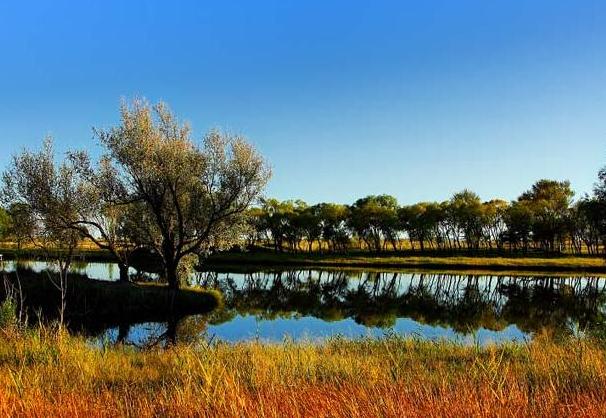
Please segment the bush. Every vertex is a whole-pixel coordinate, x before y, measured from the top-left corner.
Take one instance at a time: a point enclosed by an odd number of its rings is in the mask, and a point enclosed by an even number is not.
[[[0,303],[0,329],[7,329],[14,328],[17,324],[17,306],[14,300],[9,297]]]

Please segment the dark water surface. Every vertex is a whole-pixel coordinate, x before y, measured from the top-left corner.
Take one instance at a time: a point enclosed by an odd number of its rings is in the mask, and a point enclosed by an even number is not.
[[[164,323],[130,323],[126,317],[122,326],[108,329],[84,330],[94,342],[114,342],[118,340],[143,346],[161,341],[169,335],[178,340],[190,340],[201,337],[232,342],[254,339],[266,341],[303,340],[316,341],[335,336],[352,338],[393,334],[429,339],[444,339],[468,343],[486,344],[492,342],[528,340],[538,332],[560,333],[581,333],[603,327],[606,310],[606,279],[597,277],[563,277],[483,275],[464,275],[429,273],[297,269],[281,271],[266,271],[250,273],[198,272],[190,277],[191,284],[220,289],[224,296],[225,308],[208,315],[196,315]],[[118,267],[111,263],[79,263],[72,270],[96,279],[117,280]],[[44,262],[29,262],[28,267],[36,271],[41,271],[48,267]],[[4,262],[5,271],[14,270],[14,262]]]

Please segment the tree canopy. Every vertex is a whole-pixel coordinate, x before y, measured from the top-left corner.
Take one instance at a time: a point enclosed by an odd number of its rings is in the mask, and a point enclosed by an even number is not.
[[[172,288],[178,288],[180,280],[179,274],[183,259],[203,255],[212,248],[222,248],[239,239],[244,225],[245,212],[259,197],[271,174],[268,165],[255,148],[242,137],[212,130],[199,142],[192,139],[189,125],[179,122],[163,102],[152,106],[140,99],[122,104],[120,125],[107,129],[96,129],[95,133],[105,150],[98,162],[93,162],[86,150],[71,152],[60,162],[56,162],[51,141],[47,139],[41,152],[25,151],[15,156],[11,168],[4,173],[3,198],[7,206],[19,205],[28,215],[36,228],[33,241],[37,242],[50,235],[62,234],[56,245],[64,241],[65,236],[86,237],[115,256],[123,270],[128,267],[128,253],[135,248],[146,248],[160,258],[164,277]]]

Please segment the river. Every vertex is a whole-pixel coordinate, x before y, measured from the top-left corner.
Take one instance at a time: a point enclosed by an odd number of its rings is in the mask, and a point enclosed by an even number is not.
[[[579,276],[559,277],[485,274],[469,275],[417,272],[342,270],[291,269],[260,271],[249,273],[223,272],[196,272],[189,278],[192,285],[219,289],[224,295],[225,307],[208,315],[196,315],[179,319],[176,324],[160,323],[132,323],[125,317],[124,326],[99,330],[83,330],[96,344],[112,343],[118,340],[138,346],[146,346],[162,340],[171,329],[177,340],[190,340],[202,337],[208,340],[234,342],[255,339],[274,342],[289,340],[319,341],[331,337],[359,338],[367,336],[380,337],[394,334],[432,340],[443,339],[469,344],[528,340],[539,332],[560,333],[584,333],[602,326],[606,308],[606,279],[597,277]],[[118,267],[111,263],[74,263],[73,270],[98,280],[118,280]],[[44,262],[26,262],[30,269],[41,271],[48,267]],[[2,266],[5,271],[14,271],[15,262],[5,261]]]

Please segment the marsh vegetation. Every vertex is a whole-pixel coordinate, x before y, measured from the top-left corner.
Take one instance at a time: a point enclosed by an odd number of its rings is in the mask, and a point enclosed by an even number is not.
[[[332,339],[321,344],[299,343],[271,344],[255,342],[238,343],[182,344],[166,349],[139,351],[125,345],[98,349],[82,339],[41,328],[25,333],[3,329],[0,341],[0,414],[7,416],[57,416],[84,415],[93,417],[116,416],[193,416],[274,417],[291,416],[322,417],[387,416],[437,417],[482,416],[525,416],[552,417],[603,416],[606,411],[606,353],[603,345],[588,339],[567,338],[557,342],[542,337],[525,344],[508,344],[484,347],[397,338],[356,340]]]

